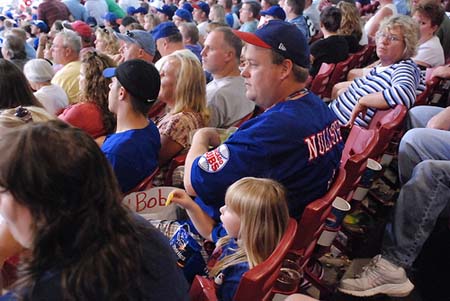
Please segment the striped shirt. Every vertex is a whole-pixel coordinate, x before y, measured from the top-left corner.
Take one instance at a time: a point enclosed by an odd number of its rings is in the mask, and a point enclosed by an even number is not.
[[[408,59],[394,64],[386,68],[374,67],[367,75],[360,78],[356,78],[351,84],[348,89],[337,98],[331,102],[329,106],[333,112],[337,115],[338,119],[341,124],[346,124],[350,119],[353,109],[360,98],[366,95],[378,92],[382,92],[383,98],[390,107],[396,106],[397,104],[404,105],[409,108],[413,106],[416,98],[416,91],[419,87],[420,81],[420,71],[418,67],[412,60]],[[357,117],[355,123],[360,126],[367,127],[377,109],[369,107],[364,118]]]

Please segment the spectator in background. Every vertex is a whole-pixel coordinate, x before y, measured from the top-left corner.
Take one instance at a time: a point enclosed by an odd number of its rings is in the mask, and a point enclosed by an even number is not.
[[[34,49],[37,49],[39,44],[39,39],[41,35],[42,34],[46,34],[49,32],[49,28],[45,22],[41,20],[36,20],[31,22],[31,34],[35,36],[35,37],[33,40],[33,45]]]
[[[320,32],[320,13],[317,6],[318,6],[318,1],[306,0],[305,1],[305,7],[303,11],[303,15],[308,18],[311,23],[313,24],[314,30],[316,32]],[[342,2],[346,2],[344,1],[340,1],[339,3]]]
[[[79,77],[81,64],[79,58],[82,45],[81,43],[81,39],[74,31],[63,31],[56,34],[51,47],[52,57],[55,63],[63,65],[63,66],[55,75],[52,80],[52,83],[57,85],[64,89],[69,99],[69,103],[76,103],[77,101],[79,90]]]
[[[221,23],[222,24],[227,25],[225,19],[225,11],[223,7],[220,4],[216,4],[212,6],[210,10],[209,18],[211,22]]]
[[[28,61],[27,56],[25,50],[25,44],[23,40],[19,37],[15,35],[8,34],[3,40],[1,51],[3,58],[8,60],[15,64],[19,69],[23,70],[24,65]]]
[[[144,29],[149,32],[153,30],[155,27],[161,23],[160,19],[155,15],[151,13],[150,13],[144,16]]]
[[[21,70],[16,65],[9,61],[4,59],[0,59],[0,110],[19,107],[17,106],[33,106],[42,107],[42,106],[34,95],[32,90],[26,78]]]
[[[19,38],[24,41],[24,45],[27,59],[32,59],[36,58],[36,50],[32,46],[27,43],[27,34],[24,29],[20,28],[11,28],[8,33],[5,34],[5,36],[9,34],[11,34]],[[43,35],[45,34],[41,34],[41,36]]]
[[[183,42],[183,38],[179,30],[174,22],[163,22],[153,29],[152,34],[155,41],[157,49],[163,58],[164,57],[176,51],[185,49]],[[155,65],[158,70],[161,70],[163,59],[157,61]]]
[[[90,16],[94,17],[96,20],[98,25],[101,26],[104,24],[104,20],[102,18],[108,11],[108,7],[105,0],[86,0],[84,5],[86,9],[87,15]]]
[[[103,69],[114,67],[116,65],[112,59],[106,55],[93,52],[87,52],[82,56],[79,80],[80,93],[76,104],[70,105],[57,117],[74,126],[82,129],[94,138],[113,133],[115,129],[116,121],[115,115],[108,110],[108,99],[109,87],[111,80],[102,76]]]
[[[63,22],[63,26],[66,28],[71,30],[75,32],[80,36],[82,43],[82,50],[93,47],[93,39],[94,37],[93,32],[90,26],[86,23],[78,20],[71,23],[67,22]]]
[[[310,49],[311,55],[311,64],[310,75],[315,76],[318,72],[323,62],[324,63],[337,63],[347,59],[349,53],[348,44],[345,38],[337,33],[341,23],[341,13],[338,8],[331,6],[322,10],[320,17],[320,27],[324,38],[317,41],[312,44]]]
[[[279,1],[277,0],[262,0],[261,3],[261,10],[267,10],[271,7],[277,5],[278,5]]]
[[[64,0],[63,2],[67,7],[70,13],[75,20],[77,20],[86,21],[88,16],[85,7],[80,2],[80,0]]]
[[[114,13],[108,12],[102,17],[104,20],[104,24],[105,28],[110,28],[116,32],[120,32],[119,30],[119,26],[117,23],[117,17]]]
[[[258,21],[257,17],[258,18],[261,7],[259,3],[255,1],[248,1],[250,2],[245,2],[242,4],[242,8],[240,10],[240,20],[242,24],[239,30],[243,32],[253,32],[257,29]]]
[[[194,53],[198,58],[201,63],[201,54],[202,48],[199,43],[199,32],[197,26],[193,23],[182,22],[178,28],[182,36],[183,42],[185,48],[188,49]]]
[[[413,18],[419,25],[420,34],[419,45],[417,51],[417,55],[412,58],[417,64],[423,68],[435,67],[445,64],[444,51],[440,43],[439,38],[435,35],[444,17],[446,17],[444,10],[441,5],[436,3],[433,1],[423,1],[418,4],[414,10],[413,14]]]
[[[271,20],[276,19],[284,21],[286,19],[286,15],[284,11],[280,6],[276,5],[272,6],[267,10],[264,10],[260,12],[261,17],[259,23],[259,27]]]
[[[95,33],[96,37],[95,42],[95,47],[98,52],[106,54],[112,58],[118,62],[120,54],[119,50],[121,46],[118,38],[114,35],[114,31],[112,29],[104,28],[98,28]]]
[[[197,23],[197,27],[199,32],[199,39],[201,44],[203,44],[204,40],[205,39],[207,34],[206,31],[206,27],[209,21],[209,17],[210,9],[209,5],[205,2],[201,1],[198,2],[193,4],[194,11],[193,12],[193,18],[196,23]]]
[[[372,39],[375,39],[375,35],[377,32],[381,21],[388,17],[397,15],[397,10],[395,5],[394,5],[392,0],[380,0],[380,5],[378,9],[374,15],[370,17],[367,21],[364,26],[364,30],[367,36]]]
[[[121,62],[126,61],[132,59],[139,59],[144,60],[150,63],[152,62],[155,55],[156,48],[154,40],[151,34],[143,30],[132,30],[125,33],[126,34],[114,33],[114,34],[118,39],[124,42],[119,50],[121,55]]]
[[[119,29],[120,33],[125,34],[127,30],[130,30],[129,26],[132,24],[137,23],[139,22],[134,18],[130,16],[125,16],[122,20],[121,25],[120,23]]]
[[[361,20],[359,14],[359,12],[354,4],[344,1],[340,1],[337,5],[341,12],[342,17],[340,27],[338,30],[338,34],[342,36],[346,39],[349,49],[349,53],[354,53],[358,52],[361,48],[360,41],[362,37],[362,31]]]
[[[174,13],[174,12],[171,6],[164,4],[161,8],[157,8],[157,15],[161,21],[162,22],[171,21],[173,17]]]
[[[291,23],[296,25],[298,29],[302,32],[308,41],[309,41],[311,37],[306,19],[303,15],[303,11],[305,6],[305,0],[281,0],[280,5],[284,10],[286,14],[287,18],[287,22]]]
[[[228,25],[229,26],[233,29],[239,29],[240,25],[240,21],[238,15],[232,11],[233,4],[233,0],[219,0],[218,3],[219,4],[223,6],[225,11],[225,20]]]
[[[240,74],[239,66],[242,47],[242,42],[237,36],[233,34],[232,30],[226,27],[218,27],[210,33],[205,41],[205,47],[202,53],[203,66],[205,70],[211,73],[213,77],[212,81],[208,83],[206,88],[207,104],[210,111],[210,119],[209,126],[220,128],[228,128],[240,120],[247,115],[254,111],[255,104],[246,97],[246,90],[243,77]]]
[[[126,15],[125,11],[117,4],[115,0],[106,0],[107,5],[108,7],[108,11],[113,13],[118,17],[116,18],[121,19],[125,17]]]
[[[70,13],[66,5],[62,2],[58,0],[43,0],[38,7],[38,12],[37,19],[43,21],[51,28],[53,24],[56,20],[69,20]]]
[[[24,67],[24,73],[33,90],[35,90],[34,94],[39,101],[48,112],[53,115],[56,115],[64,109],[69,104],[67,95],[63,89],[57,85],[50,83],[54,75],[54,71],[51,65],[47,60],[41,59],[34,59],[27,62]]]
[[[177,9],[173,17],[173,21],[177,27],[180,23],[185,22],[193,22],[192,15],[188,10],[184,9]]]

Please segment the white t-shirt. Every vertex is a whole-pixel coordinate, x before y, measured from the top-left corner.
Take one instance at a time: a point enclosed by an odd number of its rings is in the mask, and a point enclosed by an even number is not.
[[[52,84],[47,86],[42,87],[37,91],[34,94],[39,101],[49,113],[54,115],[63,109],[68,106],[69,102],[68,103],[68,98],[66,92],[62,88],[55,84]]]
[[[417,51],[417,55],[412,60],[422,62],[427,64],[431,67],[434,67],[442,65],[445,63],[444,52],[442,46],[438,37],[434,35],[432,38],[423,43],[419,45]]]

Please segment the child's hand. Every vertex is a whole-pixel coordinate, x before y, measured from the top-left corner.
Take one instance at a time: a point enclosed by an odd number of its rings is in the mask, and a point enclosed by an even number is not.
[[[184,190],[180,189],[174,189],[169,195],[166,204],[167,207],[171,202],[175,203],[188,210],[189,209],[191,208],[192,204],[196,204],[195,203],[191,198]]]

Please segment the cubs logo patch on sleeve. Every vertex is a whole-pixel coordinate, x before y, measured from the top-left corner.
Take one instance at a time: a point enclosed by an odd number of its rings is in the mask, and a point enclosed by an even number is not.
[[[214,173],[219,171],[226,165],[229,160],[229,152],[228,148],[226,144],[223,144],[215,149],[206,153],[200,158],[198,162],[198,166],[203,170],[210,173]]]

